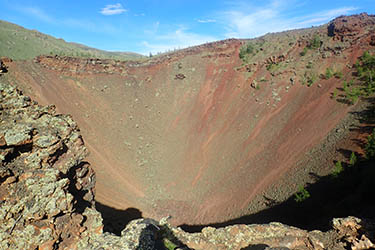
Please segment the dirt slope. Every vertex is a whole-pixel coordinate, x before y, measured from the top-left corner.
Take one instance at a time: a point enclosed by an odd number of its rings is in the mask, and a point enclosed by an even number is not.
[[[145,215],[158,218],[171,214],[173,223],[180,224],[184,223],[195,224],[222,221],[242,214],[255,196],[260,193],[292,167],[330,132],[350,110],[349,106],[330,98],[332,94],[342,83],[343,79],[351,79],[353,70],[351,66],[365,50],[373,49],[374,16],[362,15],[338,18],[330,24],[315,28],[272,34],[250,41],[256,50],[245,64],[239,57],[239,50],[246,41],[228,40],[187,49],[165,56],[153,58],[144,63],[62,57],[40,57],[32,61],[6,63],[10,70],[5,79],[19,85],[42,104],[55,103],[59,112],[70,113],[79,125],[86,145],[91,153],[88,159],[97,174],[96,196],[98,201],[109,206],[124,209],[131,207],[139,208]],[[319,74],[324,74],[329,66],[344,77],[327,79],[319,78]],[[321,46],[308,50],[305,56],[300,55],[311,42],[315,36],[319,36]],[[316,80],[309,86],[308,79],[316,73]]]

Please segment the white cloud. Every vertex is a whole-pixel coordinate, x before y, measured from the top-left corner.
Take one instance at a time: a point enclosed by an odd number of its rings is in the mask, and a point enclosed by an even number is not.
[[[214,23],[217,21],[214,19],[197,19],[197,22],[202,23]]]
[[[301,28],[310,26],[323,24],[340,15],[344,15],[349,14],[358,8],[352,7],[345,7],[327,10],[307,15],[298,16],[288,15],[291,10],[290,6],[298,4],[295,0],[274,0],[269,2],[261,8],[252,6],[246,6],[242,5],[220,13],[216,19],[223,24],[226,30],[225,37],[246,38],[250,38],[259,36],[269,32],[276,32],[290,29]]]
[[[182,27],[172,32],[160,35],[156,35],[152,41],[143,41],[142,44],[145,47],[141,53],[146,55],[150,52],[154,54],[160,52],[164,52],[176,49],[180,49],[188,47],[218,40],[217,38],[211,36],[196,34],[197,33],[188,32],[187,29]]]
[[[106,5],[100,12],[101,14],[106,15],[112,15],[121,14],[127,11],[128,10],[124,9],[120,3],[115,3],[117,4],[110,5]]]

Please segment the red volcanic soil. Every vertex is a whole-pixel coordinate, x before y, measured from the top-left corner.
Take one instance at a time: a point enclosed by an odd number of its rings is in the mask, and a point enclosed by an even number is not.
[[[8,63],[9,71],[7,79],[18,84],[42,104],[55,104],[60,112],[71,114],[80,126],[84,140],[91,153],[88,159],[97,174],[96,199],[106,205],[121,209],[135,207],[141,210],[144,216],[159,218],[170,214],[174,224],[199,224],[223,221],[243,213],[256,195],[261,193],[299,162],[306,153],[322,141],[326,136],[346,115],[350,107],[331,98],[332,92],[342,84],[343,79],[331,78],[327,80],[318,78],[312,86],[302,85],[307,74],[323,74],[328,66],[343,73],[344,77],[350,79],[353,70],[351,66],[364,51],[370,48],[372,24],[366,23],[346,37],[347,28],[326,26],[305,30],[300,30],[268,35],[253,41],[258,51],[245,66],[239,57],[239,50],[244,41],[229,40],[208,44],[153,58],[144,62],[117,62],[109,60],[81,59],[62,57],[40,57],[33,61]],[[309,51],[305,57],[299,54],[316,33],[321,37],[323,44],[319,49]],[[271,63],[275,63],[276,69],[266,69]],[[366,15],[366,22],[375,18]],[[347,24],[338,18],[337,24]],[[259,89],[250,86],[255,81]]]

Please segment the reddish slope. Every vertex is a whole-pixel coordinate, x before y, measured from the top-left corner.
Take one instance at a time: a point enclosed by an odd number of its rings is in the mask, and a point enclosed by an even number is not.
[[[143,211],[144,215],[158,217],[172,215],[175,223],[202,223],[217,222],[242,213],[255,195],[260,193],[289,169],[310,149],[322,140],[348,112],[348,106],[331,99],[331,93],[341,84],[342,79],[319,80],[310,87],[301,84],[308,62],[313,61],[311,71],[323,73],[329,66],[341,71],[347,77],[351,77],[350,67],[364,50],[371,48],[370,22],[365,24],[350,37],[336,29],[334,37],[327,37],[327,26],[309,30],[296,31],[266,36],[261,50],[247,66],[241,66],[242,61],[238,57],[241,41],[230,40],[202,46],[154,59],[142,64],[62,58],[41,57],[34,62],[14,62],[9,64],[10,72],[8,78],[23,86],[27,91],[42,103],[54,103],[62,113],[70,113],[79,124],[86,143],[91,152],[89,159],[97,174],[96,199],[105,204],[119,208],[136,207]],[[309,51],[308,55],[301,57],[300,53],[314,34],[320,34],[324,44],[319,50]],[[267,62],[279,62],[277,70],[266,71]],[[254,79],[260,84],[260,90],[250,87]],[[375,19],[366,15],[366,21]],[[337,29],[340,18],[336,22]]]

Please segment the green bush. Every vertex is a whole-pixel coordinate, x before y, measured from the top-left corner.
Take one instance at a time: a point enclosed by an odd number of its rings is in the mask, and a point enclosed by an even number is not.
[[[244,45],[240,48],[239,56],[244,62],[247,56],[248,55],[253,54],[254,50],[254,46],[250,43],[248,43]]]
[[[343,72],[342,71],[338,71],[334,73],[334,76],[339,79],[341,79],[343,76]]]
[[[342,165],[341,161],[337,161],[335,165],[335,167],[332,174],[335,178],[336,177],[342,172],[343,172],[344,169]]]
[[[354,105],[358,100],[359,98],[362,94],[362,92],[360,88],[358,87],[354,87],[350,89],[348,88],[345,89],[346,97],[349,99],[350,103],[350,104]]]
[[[371,55],[367,50],[360,58],[356,63],[355,66],[357,70],[357,74],[360,79],[365,85],[364,89],[366,95],[369,95],[375,92],[375,83],[374,79],[375,75],[375,55]]]
[[[300,56],[305,56],[307,53],[308,49],[306,46],[300,54]]]
[[[352,151],[350,158],[349,163],[350,166],[354,166],[355,165],[357,161],[357,157],[355,153],[355,152]]]
[[[330,79],[334,74],[333,70],[331,69],[333,68],[327,68],[325,73],[325,77],[326,79]]]
[[[298,203],[302,202],[309,198],[310,196],[310,194],[302,185],[299,190],[295,195],[295,196],[294,200]]]
[[[313,39],[310,40],[308,47],[311,49],[316,49],[320,47],[321,45],[321,40],[319,36],[317,35],[316,34],[313,38]]]
[[[317,75],[312,73],[308,76],[307,81],[307,86],[309,87],[313,85],[317,79]]]

